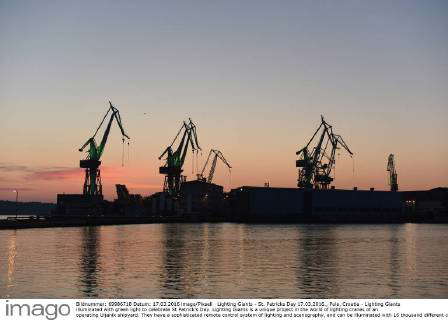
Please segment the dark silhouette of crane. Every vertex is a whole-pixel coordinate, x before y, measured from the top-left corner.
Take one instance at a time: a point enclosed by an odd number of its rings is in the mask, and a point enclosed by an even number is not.
[[[397,172],[396,172],[394,156],[393,154],[390,154],[388,157],[387,171],[389,171],[389,180],[390,190],[393,191],[398,191],[398,185]]]
[[[335,154],[340,145],[352,156],[353,154],[348,147],[341,136],[333,133],[332,126],[325,121],[323,116],[321,116],[321,123],[305,147],[296,152],[299,158],[296,162],[296,167],[298,167],[298,187],[301,188],[328,189],[328,187],[334,179],[331,175],[331,172],[335,165]],[[312,142],[317,144],[313,147],[311,147]],[[319,130],[321,133],[317,139]]]
[[[185,181],[185,176],[180,175],[183,171],[182,167],[183,167],[188,149],[190,144],[193,152],[201,149],[199,145],[195,125],[190,118],[188,123],[184,121],[180,129],[172,142],[159,157],[159,161],[166,154],[167,156],[165,165],[160,167],[158,172],[161,174],[165,174],[164,186],[163,190],[173,196],[177,196],[179,194],[181,182]],[[177,148],[173,151],[173,146],[177,139],[182,134],[182,137]]]
[[[198,180],[209,183],[212,183],[213,178],[215,171],[218,157],[229,169],[230,172],[231,168],[231,167],[223,155],[221,151],[213,149],[211,149],[209,153],[208,157],[200,174],[198,174]],[[205,179],[204,175],[206,168],[213,153],[213,158],[208,176]]]
[[[81,152],[89,145],[86,160],[80,160],[80,167],[85,169],[85,177],[83,189],[83,194],[93,196],[102,195],[102,185],[100,171],[99,167],[101,163],[100,159],[104,151],[107,141],[113,120],[115,119],[122,133],[122,140],[124,144],[125,138],[130,139],[128,135],[125,132],[123,128],[120,114],[118,109],[114,107],[109,100],[109,108],[95,132],[93,136],[87,140],[83,146],[78,150]],[[109,114],[110,112],[110,118],[99,145],[96,144],[95,137]]]

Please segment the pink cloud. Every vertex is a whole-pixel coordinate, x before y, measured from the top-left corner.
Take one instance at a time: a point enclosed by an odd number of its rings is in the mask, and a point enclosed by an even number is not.
[[[27,187],[21,187],[17,188],[11,187],[0,187],[0,191],[2,192],[6,191],[7,192],[13,192],[14,190],[18,190],[19,192],[22,191],[30,191],[35,190],[35,189]]]
[[[35,180],[55,180],[78,179],[82,176],[83,172],[78,168],[68,168],[64,169],[36,169],[25,177],[26,179]]]
[[[82,180],[84,175],[84,169],[78,168],[45,168],[41,169],[33,169],[30,174],[25,176],[26,179],[41,180]],[[119,178],[127,176],[126,170],[121,167],[115,167],[101,166],[100,169],[102,178],[109,178],[107,179]]]

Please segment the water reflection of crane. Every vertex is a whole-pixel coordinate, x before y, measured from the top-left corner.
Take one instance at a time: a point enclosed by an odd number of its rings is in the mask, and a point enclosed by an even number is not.
[[[300,244],[298,257],[300,268],[298,268],[298,280],[302,285],[301,289],[305,297],[327,298],[335,296],[339,289],[339,282],[337,276],[337,249],[336,244],[338,239],[334,226],[311,226],[313,227],[300,228]]]
[[[212,183],[215,171],[218,158],[228,167],[230,173],[231,168],[230,164],[228,162],[225,158],[221,151],[213,149],[211,149],[208,156],[203,168],[200,174],[198,174],[198,180],[209,183]],[[212,155],[213,153],[213,160],[212,160],[208,176],[205,178],[204,174],[208,164]]]
[[[387,225],[387,229],[388,229],[390,233],[390,237],[388,242],[390,245],[390,255],[389,259],[390,265],[390,281],[389,285],[391,292],[387,297],[394,298],[400,298],[401,282],[400,275],[402,274],[401,269],[402,251],[400,247],[400,244],[403,240],[401,236],[404,229],[402,225],[395,225]]]
[[[184,164],[189,145],[191,146],[193,152],[201,149],[199,145],[195,125],[190,118],[188,123],[184,121],[180,129],[172,142],[164,151],[160,156],[159,160],[163,158],[166,154],[166,164],[158,169],[160,174],[165,174],[164,187],[164,192],[168,192],[171,196],[177,196],[180,190],[181,183],[185,180],[185,176],[182,176],[183,169],[182,168]],[[182,137],[177,148],[173,151],[173,146],[177,139],[182,134]]]
[[[164,240],[165,245],[163,259],[164,272],[161,276],[163,282],[160,289],[162,298],[191,298],[203,295],[207,295],[209,288],[212,284],[211,280],[206,278],[211,274],[210,269],[214,270],[217,264],[215,261],[209,261],[215,256],[211,256],[209,250],[210,246],[209,231],[209,224],[193,224],[189,225],[181,224],[167,224],[163,226]]]
[[[100,159],[106,145],[113,120],[115,119],[122,133],[122,140],[124,144],[125,138],[130,139],[128,135],[125,132],[122,125],[120,113],[117,108],[114,107],[110,101],[109,102],[110,106],[93,136],[89,138],[79,150],[81,153],[88,145],[89,147],[86,160],[80,160],[80,167],[85,169],[85,179],[83,189],[83,194],[93,196],[102,195],[102,186],[99,166],[101,163]],[[101,142],[98,146],[95,139],[98,132],[110,112],[110,118],[102,138]]]
[[[340,145],[352,156],[353,154],[348,147],[341,136],[333,133],[332,126],[327,123],[321,115],[321,123],[305,147],[295,153],[300,157],[296,162],[296,167],[299,167],[298,187],[303,188],[328,189],[328,187],[334,179],[331,175],[331,172],[335,165],[335,154]],[[310,146],[316,137],[319,131],[321,131],[320,137],[318,139],[316,144],[312,149]]]
[[[82,244],[81,267],[81,277],[80,282],[85,286],[82,290],[84,296],[91,297],[98,297],[98,291],[97,293],[98,283],[98,277],[97,273],[99,268],[98,257],[98,248],[99,240],[98,227],[94,226],[89,226],[82,229]]]
[[[184,260],[186,256],[183,253],[185,249],[184,230],[181,225],[175,224],[164,224],[165,244],[165,254],[163,259],[164,273],[162,277],[163,278],[162,291],[162,298],[169,298],[178,295],[180,297],[185,295],[185,277],[183,269],[187,267]]]

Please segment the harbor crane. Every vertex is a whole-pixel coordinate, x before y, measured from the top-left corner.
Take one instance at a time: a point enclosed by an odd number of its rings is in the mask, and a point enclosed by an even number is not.
[[[166,155],[166,161],[165,165],[159,168],[159,174],[165,174],[164,186],[163,190],[173,196],[177,196],[180,190],[181,183],[185,181],[185,176],[180,175],[183,171],[182,167],[183,167],[189,146],[191,147],[193,153],[201,149],[198,140],[195,125],[190,118],[188,122],[184,121],[180,129],[172,142],[159,157],[159,161]],[[177,148],[173,152],[173,146],[180,135],[182,137]]]
[[[331,175],[332,170],[335,165],[335,160],[336,150],[341,147],[347,151],[351,157],[353,154],[341,136],[333,133],[333,128],[325,121],[323,116],[321,114],[321,123],[306,146],[296,152],[299,158],[296,162],[296,166],[298,168],[298,187],[301,188],[327,189],[334,179]],[[313,142],[315,146],[311,147]],[[317,134],[321,132],[319,137]]]
[[[387,171],[389,171],[389,180],[390,190],[393,191],[398,191],[398,185],[397,174],[395,166],[394,154],[390,154],[388,157]]]
[[[79,150],[81,152],[88,146],[87,156],[85,160],[80,160],[80,168],[85,168],[85,177],[83,189],[83,195],[95,196],[102,195],[102,184],[99,166],[102,164],[100,160],[105,148],[112,124],[113,120],[115,119],[121,131],[123,144],[126,139],[130,139],[123,128],[120,114],[118,109],[109,101],[109,108],[99,125],[92,137],[89,138]],[[110,118],[99,145],[96,144],[95,138],[99,130],[110,113]]]
[[[211,149],[209,153],[208,157],[200,174],[198,174],[198,180],[209,183],[212,183],[213,178],[215,171],[218,158],[228,167],[229,171],[231,170],[231,166],[230,165],[223,155],[221,151],[213,149]],[[213,153],[213,158],[208,176],[205,178],[204,174],[208,163],[212,155]]]

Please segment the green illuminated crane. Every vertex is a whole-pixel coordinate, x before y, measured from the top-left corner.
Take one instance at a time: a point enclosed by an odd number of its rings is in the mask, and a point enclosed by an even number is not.
[[[120,113],[118,109],[114,107],[110,101],[109,102],[110,106],[93,136],[87,140],[79,150],[81,153],[89,145],[86,160],[80,160],[80,167],[85,169],[85,177],[83,189],[83,194],[93,196],[102,195],[102,186],[99,166],[101,163],[100,159],[106,145],[113,120],[115,119],[122,133],[122,140],[124,144],[125,138],[130,139],[128,135],[125,132],[122,125]],[[100,143],[98,146],[95,140],[96,135],[106,119],[110,112],[110,118]]]
[[[211,149],[209,153],[208,157],[200,174],[198,174],[198,180],[205,182],[212,183],[213,178],[218,158],[230,169],[228,170],[232,169],[230,165],[219,150]],[[207,179],[204,177],[204,173],[208,163],[212,154],[214,154],[212,162],[209,173]]]
[[[190,144],[193,152],[201,149],[199,145],[195,125],[190,118],[188,123],[184,121],[176,136],[172,142],[159,157],[159,160],[167,154],[165,165],[159,168],[159,174],[165,174],[164,186],[163,190],[173,196],[177,196],[180,190],[180,186],[186,177],[180,175],[183,171],[182,167],[183,167],[188,149]],[[173,152],[173,145],[181,134],[182,132],[182,137],[177,148]]]
[[[328,189],[328,187],[334,179],[331,175],[331,171],[335,165],[335,152],[341,146],[352,156],[353,154],[340,135],[333,134],[332,126],[327,123],[321,115],[321,123],[308,143],[305,147],[295,153],[300,157],[296,161],[296,165],[299,169],[298,183],[298,187],[303,188]],[[317,141],[316,145],[312,148],[310,146],[317,134],[322,128],[322,131],[320,136]]]

